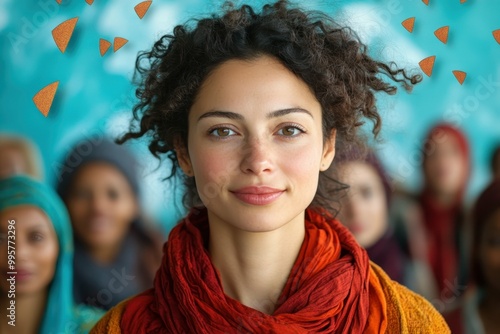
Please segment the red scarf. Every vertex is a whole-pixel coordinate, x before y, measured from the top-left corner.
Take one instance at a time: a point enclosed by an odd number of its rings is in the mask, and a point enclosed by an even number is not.
[[[269,315],[248,307],[224,294],[219,276],[210,259],[206,246],[209,231],[206,211],[196,214],[192,213],[173,229],[165,246],[162,264],[156,275],[154,288],[147,291],[130,301],[126,307],[121,322],[123,333],[309,333],[313,332],[338,333],[383,333],[387,326],[385,298],[378,279],[370,273],[369,261],[365,251],[359,246],[347,229],[334,219],[328,219],[309,209],[306,213],[306,235],[298,257],[279,299],[279,303],[274,313]]]

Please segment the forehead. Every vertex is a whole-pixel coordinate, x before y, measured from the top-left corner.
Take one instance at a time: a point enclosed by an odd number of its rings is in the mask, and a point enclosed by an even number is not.
[[[213,70],[207,77],[202,85],[191,110],[204,109],[213,107],[235,111],[253,111],[262,110],[267,112],[279,109],[301,107],[310,110],[320,109],[320,105],[313,92],[307,84],[289,70],[278,60],[269,56],[260,56],[254,59],[248,60],[233,59],[226,61]]]
[[[0,225],[2,228],[6,228],[10,221],[15,220],[15,225],[16,231],[21,231],[22,229],[29,228],[37,227],[50,230],[54,230],[53,229],[52,223],[46,214],[39,208],[35,206],[31,205],[21,205],[17,206],[10,207],[0,211]]]
[[[374,167],[364,162],[360,161],[350,161],[348,162],[343,162],[338,165],[338,168],[340,176],[343,180],[347,180],[353,184],[370,183],[381,181]]]
[[[116,167],[110,163],[102,161],[94,161],[85,164],[79,167],[74,178],[74,182],[80,181],[84,181],[86,182],[91,181],[95,181],[98,177],[100,183],[103,178],[108,181],[113,180],[118,180],[122,181],[127,182],[126,178],[120,170]]]

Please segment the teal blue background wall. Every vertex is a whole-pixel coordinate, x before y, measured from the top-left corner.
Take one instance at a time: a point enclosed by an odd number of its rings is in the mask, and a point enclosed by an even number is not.
[[[60,6],[53,0],[14,1],[0,0],[0,131],[27,136],[38,145],[43,156],[46,181],[53,183],[60,168],[59,162],[75,141],[93,135],[119,135],[127,128],[134,99],[134,87],[131,82],[137,51],[148,49],[158,37],[192,17],[198,17],[219,9],[223,1],[187,0],[155,0],[146,16],[140,21],[132,8],[140,1],[120,0],[95,0],[91,7],[83,0],[63,0]],[[500,143],[500,46],[492,36],[492,31],[500,28],[500,0],[469,0],[462,4],[457,0],[430,0],[429,7],[419,0],[313,0],[299,2],[303,7],[322,10],[351,26],[368,45],[373,56],[419,71],[418,62],[427,56],[436,55],[436,62],[432,76],[428,77],[409,94],[402,91],[391,97],[380,96],[379,105],[384,120],[379,152],[395,180],[411,190],[417,190],[420,179],[421,141],[430,126],[437,122],[448,121],[463,129],[472,144],[473,170],[467,196],[470,203],[490,178],[488,162],[493,145]],[[168,165],[158,163],[141,143],[131,144],[144,166],[143,203],[147,212],[161,221],[167,230],[181,214],[178,188],[160,180],[168,174]],[[67,50],[63,55],[56,47],[50,31],[63,21],[76,16],[80,18]],[[57,80],[61,81],[50,114],[46,119],[35,107],[31,99],[42,87]],[[98,47],[100,37],[112,41],[116,36],[127,38],[129,42],[114,54],[111,50],[101,58]],[[438,27],[450,25],[449,42],[445,45],[432,34]],[[416,17],[415,30],[410,34],[400,23],[408,17]],[[469,74],[461,86],[452,75],[452,70],[462,70]],[[260,6],[264,1],[247,1]]]

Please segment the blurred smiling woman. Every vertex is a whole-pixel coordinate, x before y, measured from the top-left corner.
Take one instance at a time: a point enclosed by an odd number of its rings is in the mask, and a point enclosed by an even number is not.
[[[27,177],[18,176],[0,180],[0,269],[3,277],[0,284],[1,295],[0,304],[2,312],[2,320],[0,324],[1,333],[17,334],[44,333],[87,333],[102,313],[93,309],[75,305],[72,296],[72,270],[73,248],[71,229],[67,213],[61,200],[52,189]],[[9,244],[15,248],[15,270],[9,269],[7,259],[8,241],[7,234],[9,221],[15,221],[15,244]],[[15,278],[15,299],[7,298],[7,272],[17,271]],[[16,307],[16,316],[15,327],[8,325],[5,314],[10,301],[14,299]]]
[[[428,303],[388,278],[380,268],[370,264],[366,253],[343,226],[328,213],[326,195],[319,184],[330,181],[321,173],[330,167],[335,154],[336,137],[346,141],[355,140],[355,129],[361,118],[367,117],[379,124],[380,119],[374,104],[374,92],[394,93],[396,88],[380,80],[377,75],[383,73],[408,88],[419,79],[370,59],[363,45],[347,29],[339,27],[324,15],[290,8],[286,1],[279,1],[257,13],[250,7],[230,8],[222,15],[199,20],[196,27],[177,26],[173,35],[163,36],[150,51],[142,54],[136,63],[143,80],[138,92],[140,101],[134,110],[140,126],[126,135],[125,140],[151,134],[150,151],[156,155],[166,152],[173,163],[173,175],[181,169],[186,181],[186,206],[192,210],[172,231],[164,248],[164,258],[156,276],[154,288],[118,305],[93,329],[93,333],[334,333],[364,333],[407,332],[417,329],[444,333],[448,331],[444,321]]]

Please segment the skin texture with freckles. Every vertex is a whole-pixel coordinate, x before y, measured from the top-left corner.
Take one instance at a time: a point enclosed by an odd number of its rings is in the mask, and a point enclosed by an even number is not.
[[[304,238],[304,212],[313,199],[316,192],[320,171],[326,170],[334,159],[335,131],[325,142],[322,130],[322,113],[320,104],[308,86],[273,57],[262,56],[248,61],[230,60],[222,64],[209,74],[197,96],[189,114],[188,147],[177,147],[176,151],[181,167],[186,174],[194,175],[199,195],[208,210],[210,233],[209,253],[220,274],[225,293],[246,305],[270,314],[291,270]]]

